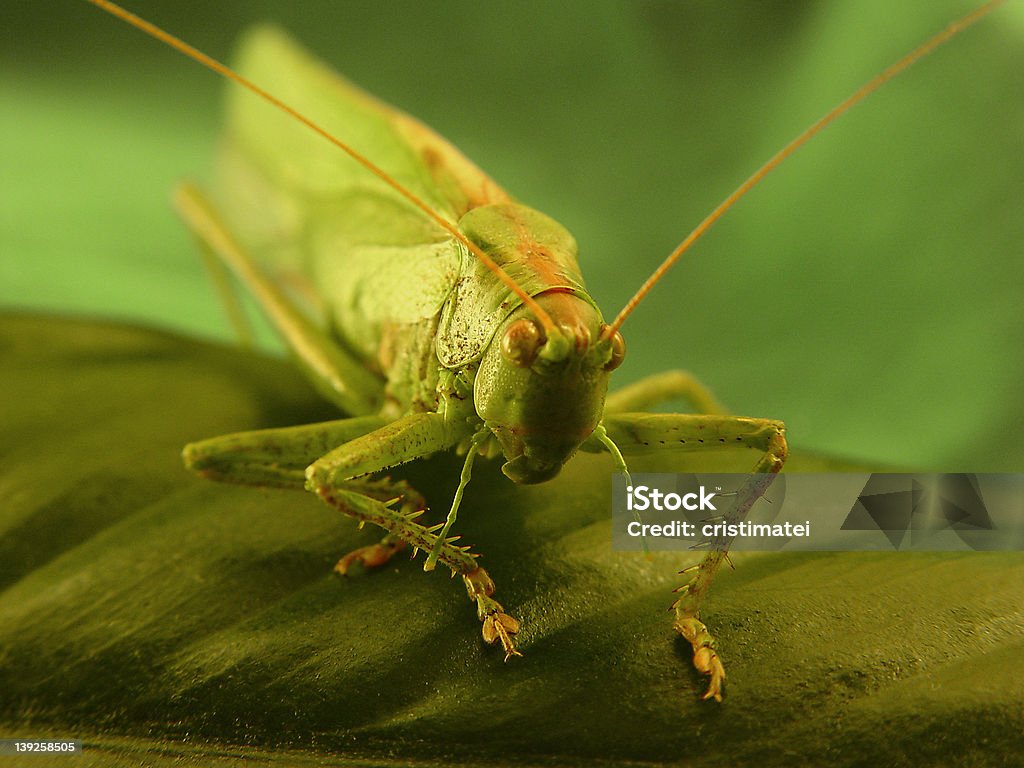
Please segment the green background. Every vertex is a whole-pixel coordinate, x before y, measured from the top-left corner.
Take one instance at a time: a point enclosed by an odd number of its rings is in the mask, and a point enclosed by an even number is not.
[[[1014,2],[895,81],[818,139],[716,227],[624,327],[630,354],[618,382],[671,366],[698,373],[737,412],[786,419],[795,443],[840,455],[937,469],[1012,470],[1023,466],[1024,374],[1021,253],[1024,241],[1024,12]],[[357,83],[433,125],[519,198],[563,221],[580,240],[584,270],[597,301],[611,316],[685,233],[762,161],[854,88],[971,6],[961,1],[897,4],[860,0],[854,3],[676,2],[480,5],[472,3],[146,3],[139,10],[216,56],[229,57],[231,41],[251,21],[274,18]],[[79,1],[8,9],[1,63],[0,303],[144,321],[205,336],[230,337],[185,233],[168,209],[167,190],[185,174],[202,178],[212,152],[222,85],[216,78]]]
[[[0,523],[0,682],[2,719],[98,729],[109,755],[151,747],[140,737],[211,740],[438,761],[627,759],[786,764],[789,759],[939,765],[965,750],[991,762],[1020,748],[1020,691],[1005,683],[1021,673],[1020,557],[751,556],[713,589],[708,610],[722,642],[732,685],[724,708],[698,706],[696,680],[663,612],[678,564],[610,554],[603,502],[607,463],[583,457],[550,487],[521,490],[481,471],[473,508],[502,510],[459,519],[497,574],[502,595],[528,621],[528,665],[505,667],[481,645],[466,602],[445,578],[423,578],[414,563],[340,587],[328,575],[333,557],[368,540],[311,499],[203,484],[180,471],[176,450],[185,441],[229,430],[290,423],[328,415],[284,366],[125,327],[6,319],[2,330],[5,452]],[[692,369],[738,412],[786,419],[793,445],[882,467],[969,471],[1021,471],[1024,373],[1021,252],[1024,241],[1024,14],[1018,1],[928,58],[819,138],[724,220],[626,324],[629,355],[618,382],[672,366]],[[218,57],[247,23],[272,17],[358,83],[437,128],[519,198],[560,219],[578,236],[591,291],[610,316],[685,233],[766,158],[855,87],[966,9],[961,2],[902,3],[832,3],[525,3],[502,9],[475,4],[147,3],[137,9]],[[99,316],[224,340],[230,337],[189,241],[167,205],[168,189],[182,175],[202,176],[214,147],[221,86],[215,77],[78,1],[8,8],[0,50],[0,303],[10,307]],[[435,504],[448,494],[454,466],[442,460],[413,472]],[[478,716],[493,728],[490,742],[474,725]]]

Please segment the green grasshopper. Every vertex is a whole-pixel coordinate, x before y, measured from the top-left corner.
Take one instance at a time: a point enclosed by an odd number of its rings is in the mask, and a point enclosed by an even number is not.
[[[624,456],[653,444],[683,452],[745,445],[757,453],[750,479],[738,493],[728,519],[741,521],[784,465],[788,450],[782,421],[728,415],[704,386],[683,370],[657,374],[608,395],[609,376],[624,360],[625,346],[619,328],[650,290],[689,247],[751,187],[831,121],[891,77],[999,4],[989,3],[950,27],[880,75],[794,140],[726,199],[664,262],[609,324],[584,286],[573,237],[551,218],[518,203],[448,143],[417,121],[377,101],[319,65],[276,29],[258,28],[247,36],[234,71],[104,0],[89,0],[241,85],[232,95],[217,181],[209,192],[187,183],[175,190],[176,206],[196,239],[233,318],[242,316],[223,269],[227,266],[253,295],[313,385],[349,418],[316,424],[232,434],[185,446],[186,466],[208,479],[265,487],[304,488],[349,517],[385,530],[382,541],[343,556],[336,569],[344,575],[353,564],[378,567],[406,546],[426,552],[425,571],[441,563],[462,577],[488,643],[501,643],[507,659],[517,654],[518,623],[494,597],[495,583],[470,550],[450,535],[476,457],[504,457],[503,473],[519,484],[550,481],[577,451],[608,452],[617,471],[628,471]],[[700,611],[702,600],[727,552],[727,545],[706,553],[673,603],[674,627],[692,646],[694,667],[709,678],[705,699],[721,700],[725,672]],[[445,521],[430,526],[421,521],[427,501],[405,482],[381,476],[389,468],[448,449],[465,456],[459,484]],[[651,414],[643,411],[677,397],[691,402],[694,414]]]

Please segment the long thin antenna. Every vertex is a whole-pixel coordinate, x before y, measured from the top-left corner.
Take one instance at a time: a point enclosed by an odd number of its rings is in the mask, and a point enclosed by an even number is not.
[[[898,74],[971,25],[1005,2],[1005,0],[992,0],[950,24],[943,30],[863,85],[849,97],[835,107],[788,144],[745,181],[708,215],[662,263],[643,284],[618,314],[605,334],[610,336],[621,327],[624,322],[651,290],[691,246],[740,199],[780,164],[836,119]]]
[[[303,124],[343,151],[392,188],[463,245],[505,284],[533,312],[544,328],[548,338],[560,336],[560,332],[551,318],[525,290],[480,248],[463,234],[451,223],[371,161],[317,123],[230,68],[153,24],[107,0],[87,0],[92,4],[118,18],[146,34],[160,41],[198,63],[245,88]]]

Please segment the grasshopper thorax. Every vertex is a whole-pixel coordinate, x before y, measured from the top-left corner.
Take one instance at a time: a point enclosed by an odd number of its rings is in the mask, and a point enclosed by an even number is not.
[[[507,461],[502,472],[516,482],[526,484],[539,483],[553,478],[600,423],[610,372],[622,362],[625,350],[620,334],[607,335],[607,327],[595,305],[567,290],[551,290],[534,298],[551,317],[561,338],[551,339],[525,306],[510,314],[482,358],[474,386],[474,399],[477,413],[497,439]]]

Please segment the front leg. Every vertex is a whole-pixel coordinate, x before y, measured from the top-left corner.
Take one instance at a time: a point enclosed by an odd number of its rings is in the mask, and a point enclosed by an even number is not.
[[[765,493],[777,473],[781,471],[788,453],[784,424],[779,421],[723,415],[651,414],[612,414],[603,421],[608,435],[625,454],[654,446],[671,451],[700,451],[739,445],[758,450],[762,453],[752,469],[752,475],[737,494],[736,503],[726,517],[726,524],[742,523],[755,502]],[[673,626],[692,645],[695,667],[710,678],[708,689],[703,698],[721,701],[725,672],[717,653],[714,638],[700,618],[700,607],[718,568],[726,558],[732,538],[713,541],[714,547],[693,570],[692,578],[677,591],[679,596],[672,606],[675,616]]]
[[[476,603],[484,640],[490,644],[500,640],[507,659],[518,654],[513,639],[520,626],[492,596],[495,590],[493,580],[477,562],[477,555],[464,546],[455,546],[456,538],[446,538],[447,526],[443,523],[427,528],[415,520],[421,514],[393,508],[392,502],[372,498],[352,486],[366,475],[453,447],[464,439],[464,435],[456,430],[438,413],[429,412],[409,415],[340,446],[311,464],[306,471],[306,487],[328,505],[363,523],[370,522],[388,531],[388,538],[424,551],[462,577],[469,597]],[[475,441],[470,450],[478,450]]]
[[[327,504],[362,523],[371,522],[387,531],[381,543],[357,550],[341,560],[336,569],[343,573],[356,561],[368,566],[379,565],[407,545],[430,552],[436,545],[439,559],[462,576],[468,595],[476,604],[486,642],[501,641],[507,656],[517,654],[511,637],[519,627],[492,597],[494,585],[486,571],[478,566],[475,555],[436,534],[441,525],[426,528],[418,520],[425,506],[422,496],[404,481],[369,477],[375,473],[455,446],[461,435],[446,424],[443,417],[435,413],[419,413],[391,422],[377,415],[291,427],[251,431],[213,438],[186,446],[182,455],[187,468],[208,479],[237,484],[311,490]]]

